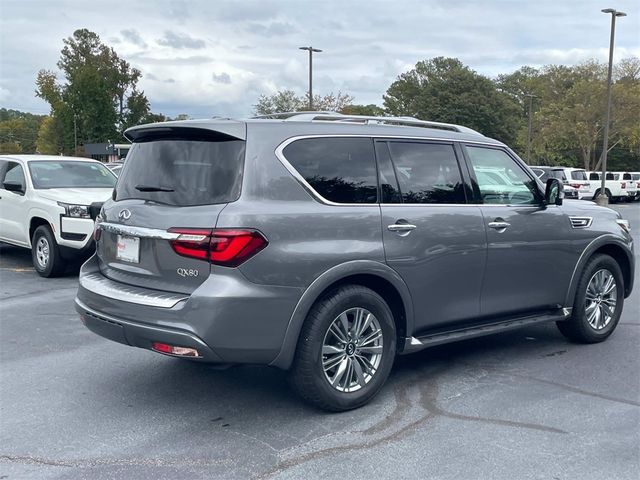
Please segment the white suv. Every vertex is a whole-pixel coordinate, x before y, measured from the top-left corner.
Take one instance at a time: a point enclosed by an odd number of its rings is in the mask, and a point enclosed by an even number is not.
[[[636,181],[632,180],[631,174],[627,172],[607,172],[605,179],[605,191],[607,196],[612,201],[622,201],[620,200],[632,201],[635,199],[637,191]],[[589,172],[589,178],[592,184],[596,183],[593,199],[595,199],[600,194],[601,184],[601,172]]]
[[[585,169],[569,167],[560,167],[563,171],[566,178],[566,183],[572,187],[578,189],[578,199],[591,199],[593,196],[591,183],[588,179],[588,175]]]
[[[86,257],[92,253],[94,248],[93,237],[94,221],[104,201],[111,196],[117,178],[100,162],[85,158],[35,155],[0,155],[0,241],[14,245],[31,249],[34,268],[41,276],[50,277],[62,273],[68,261]]]

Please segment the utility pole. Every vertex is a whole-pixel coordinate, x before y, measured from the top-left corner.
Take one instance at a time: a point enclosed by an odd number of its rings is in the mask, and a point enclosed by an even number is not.
[[[308,92],[309,104],[309,110],[312,111],[313,109],[313,97],[312,84],[313,54],[314,52],[318,53],[323,51],[312,47],[311,45],[307,47],[299,47],[300,50],[305,50],[309,52],[309,88]]]
[[[532,132],[532,108],[533,98],[538,98],[532,94],[526,94],[523,96],[528,97],[528,123],[527,146],[526,161],[530,166],[531,162],[531,154]]]
[[[603,138],[602,169],[600,194],[596,199],[596,203],[603,206],[607,206],[609,202],[606,193],[606,186],[605,186],[607,167],[608,140],[610,119],[612,72],[614,47],[615,27],[616,18],[626,16],[626,13],[618,11],[612,8],[602,9],[601,12],[611,14],[610,44],[609,51],[609,57],[607,81],[607,102]]]

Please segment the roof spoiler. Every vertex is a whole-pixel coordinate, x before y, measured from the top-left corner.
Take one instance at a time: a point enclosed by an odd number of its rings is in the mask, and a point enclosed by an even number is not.
[[[179,132],[182,134],[188,134],[190,130],[195,134],[216,134],[241,140],[246,140],[246,123],[228,119],[217,119],[213,120],[195,120],[164,122],[134,126],[127,129],[124,133],[125,138],[133,142],[140,140],[145,137],[166,136],[170,136]]]

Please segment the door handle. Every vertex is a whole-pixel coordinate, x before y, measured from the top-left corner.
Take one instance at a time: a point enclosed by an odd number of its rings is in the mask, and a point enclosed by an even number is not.
[[[510,224],[510,223],[503,221],[493,221],[488,224],[489,227],[498,230],[504,230],[511,225]]]
[[[417,228],[416,225],[408,224],[401,224],[395,223],[397,224],[388,225],[388,230],[394,232],[400,232],[411,231]]]

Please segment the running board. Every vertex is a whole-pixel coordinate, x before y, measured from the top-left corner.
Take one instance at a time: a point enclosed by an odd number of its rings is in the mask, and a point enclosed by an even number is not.
[[[494,334],[537,324],[554,321],[561,321],[567,319],[571,314],[571,308],[563,308],[551,313],[541,315],[522,317],[517,318],[494,323],[489,323],[446,332],[435,333],[416,338],[416,337],[405,338],[404,347],[401,353],[410,353],[418,351],[428,347],[440,345],[452,342]]]

